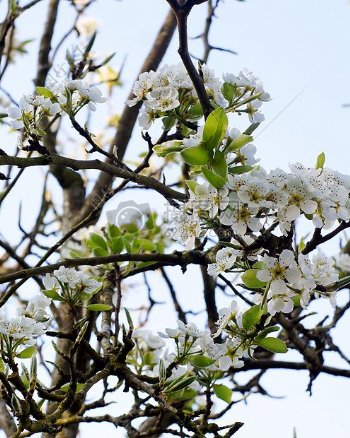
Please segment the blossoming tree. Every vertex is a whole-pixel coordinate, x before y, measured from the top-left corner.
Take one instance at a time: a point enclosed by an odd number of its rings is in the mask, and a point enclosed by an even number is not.
[[[319,246],[336,237],[350,226],[350,177],[325,167],[325,155],[320,154],[313,169],[296,162],[288,170],[265,171],[258,163],[253,138],[255,129],[265,120],[260,108],[271,100],[261,81],[251,71],[229,72],[220,77],[206,64],[210,51],[216,49],[208,42],[209,31],[219,0],[168,0],[170,10],[144,63],[123,112],[109,121],[109,129],[115,130],[113,141],[95,135],[90,121],[121,82],[109,63],[113,57],[100,60],[94,50],[94,23],[83,15],[92,1],[72,1],[72,11],[76,16],[73,28],[51,49],[60,0],[50,0],[44,31],[41,36],[35,89],[22,96],[9,96],[3,104],[2,127],[19,141],[0,150],[1,207],[10,199],[26,168],[41,166],[44,170],[42,203],[32,230],[27,232],[19,219],[20,239],[16,244],[1,237],[0,278],[0,388],[0,425],[7,436],[20,438],[43,432],[44,436],[76,437],[81,423],[108,422],[131,437],[170,435],[232,437],[244,424],[229,419],[238,394],[244,399],[255,392],[266,394],[259,381],[265,370],[279,368],[309,371],[309,392],[319,373],[350,377],[349,361],[331,336],[334,328],[347,312],[350,302],[338,306],[337,296],[350,282],[350,248],[346,244],[337,255],[324,254]],[[148,315],[155,304],[147,275],[159,271],[170,294],[179,324],[175,327],[162,327],[157,334],[135,323],[135,313],[123,304],[125,295],[133,277],[143,281],[149,293]],[[193,323],[190,312],[184,311],[168,273],[175,266],[184,270],[196,264],[203,279],[206,320],[201,327]],[[41,1],[35,0],[23,5],[11,0],[0,33],[1,79],[12,60],[26,46],[15,39],[15,21]],[[137,187],[157,193],[171,208],[176,220],[162,221],[157,208],[143,208],[132,200],[107,213],[108,220],[97,226],[103,207],[111,198],[117,206],[120,193]],[[207,3],[208,15],[203,35],[205,50],[203,59],[195,66],[187,48],[187,18],[200,3]],[[137,164],[123,160],[137,118],[145,149]],[[80,51],[67,50],[64,76],[54,80],[55,56],[73,34],[80,38]],[[321,299],[330,300],[332,310],[328,317],[306,327],[309,303]],[[176,28],[179,36],[180,63],[159,66]],[[119,415],[95,413],[123,397],[125,391],[133,395]],[[327,362],[327,351],[336,352],[348,365],[340,369]],[[257,374],[243,385],[237,384],[236,375],[255,369]],[[300,353],[302,361],[284,361],[281,355],[292,349]],[[66,128],[80,139],[73,148],[61,146],[68,139]],[[169,185],[162,176],[170,165],[177,181]],[[301,239],[296,230],[306,222],[313,232]],[[220,290],[226,294],[226,306],[218,310],[216,297]],[[55,179],[64,200],[50,193],[51,179]],[[238,115],[245,119],[247,128],[242,132],[235,127]],[[218,401],[225,401],[225,408],[218,408]],[[29,288],[31,297],[22,294]]]

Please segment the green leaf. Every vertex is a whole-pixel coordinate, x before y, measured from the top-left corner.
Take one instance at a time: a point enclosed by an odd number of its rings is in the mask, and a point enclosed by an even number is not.
[[[228,147],[227,148],[228,151],[233,151],[241,148],[252,141],[253,141],[253,137],[248,135],[242,134],[241,133],[238,137],[231,141]]]
[[[259,341],[263,339],[270,333],[275,332],[280,330],[280,327],[278,326],[272,326],[264,329],[254,338],[254,342],[258,343]]]
[[[298,294],[294,296],[293,295],[292,300],[293,302],[295,307],[300,307],[301,300],[301,296]]]
[[[325,155],[323,151],[322,153],[318,155],[316,162],[315,169],[323,169],[325,162]]]
[[[204,167],[203,166],[202,171],[205,177],[210,184],[217,189],[221,189],[224,185],[226,183],[226,179],[219,175],[209,170],[208,168]]]
[[[153,149],[157,156],[162,157],[164,157],[171,153],[180,152],[184,149],[184,144],[180,141],[171,142],[173,141],[169,142],[166,142],[162,144],[154,146]]]
[[[149,351],[142,355],[142,361],[144,365],[153,365],[155,361],[155,356],[153,352],[151,351]]]
[[[112,224],[108,224],[107,227],[107,232],[108,236],[112,239],[120,236],[121,235],[121,231],[120,230],[116,225]]]
[[[198,368],[207,367],[215,363],[215,360],[203,355],[193,355],[195,356],[190,356],[189,359],[190,364]]]
[[[212,167],[215,173],[220,176],[226,180],[227,178],[227,164],[226,160],[225,155],[224,153],[220,151],[216,151],[212,164]]]
[[[92,311],[97,311],[95,312],[102,311],[109,311],[113,309],[113,306],[105,304],[90,304],[88,305],[87,305],[86,309]]]
[[[169,393],[173,392],[178,391],[187,387],[193,383],[196,379],[196,376],[192,376],[186,377],[186,374],[180,379],[181,380],[175,383],[177,384],[169,385],[164,392],[169,392]]]
[[[281,340],[279,338],[268,337],[258,341],[257,344],[269,351],[275,353],[286,353],[288,350],[286,344]]]
[[[132,319],[132,318],[128,309],[126,308],[124,308],[124,309],[128,323],[131,330],[135,329],[134,328],[134,325]]]
[[[258,269],[249,269],[242,274],[241,278],[245,286],[249,288],[258,289],[262,288],[267,284],[264,282],[259,281],[256,276],[257,275]]]
[[[100,257],[108,255],[108,251],[104,249],[99,247],[94,247],[96,248],[93,248],[94,255],[98,257]]]
[[[250,329],[260,321],[261,317],[263,314],[263,312],[259,305],[255,305],[243,313],[242,318],[243,329],[248,330]]]
[[[101,63],[100,66],[103,66],[109,63],[113,58],[116,54],[116,52],[113,53],[105,58]]]
[[[39,85],[36,89],[37,94],[38,94],[46,98],[52,99],[55,98],[54,93],[53,95],[52,91],[45,87],[40,87]]]
[[[258,127],[261,124],[259,123],[254,123],[250,125],[243,133],[243,134],[247,135],[251,135]]]
[[[256,262],[255,262],[252,267],[255,269],[261,270],[266,269],[266,264],[264,262],[260,261]]]
[[[251,171],[255,168],[253,166],[245,165],[241,165],[243,166],[238,166],[230,167],[229,169],[229,173],[236,174],[243,174]]]
[[[170,117],[166,116],[168,117],[163,117],[162,122],[163,122],[163,126],[164,130],[168,131],[174,126],[176,122],[176,118],[174,117]]]
[[[32,357],[36,352],[37,351],[35,346],[29,346],[16,355],[17,358],[22,359],[28,359]]]
[[[199,146],[188,147],[184,149],[181,151],[181,155],[184,160],[187,164],[194,165],[203,165],[208,163],[210,159],[210,155],[201,145],[197,145]]]
[[[223,95],[225,99],[229,102],[231,102],[235,94],[235,91],[236,89],[234,85],[230,83],[226,82],[225,81],[221,89]]]
[[[107,244],[104,238],[97,234],[93,233],[90,235],[89,242],[89,243],[93,249],[94,248],[97,247],[97,248],[101,248],[107,251]]]
[[[137,242],[139,249],[143,250],[144,251],[154,251],[156,248],[155,244],[149,240],[147,239],[138,239]]]
[[[193,399],[197,394],[197,393],[198,392],[191,388],[186,388],[183,390],[177,391],[170,393],[172,394],[167,394],[167,398],[174,402],[175,400],[176,402]]]
[[[202,105],[199,103],[192,105],[191,107],[188,111],[186,115],[186,119],[188,116],[188,118],[196,120],[200,119],[203,115]]]
[[[199,184],[192,180],[185,180],[185,182],[190,191],[192,191],[194,194],[196,188]]]
[[[95,41],[97,33],[96,30],[92,35],[88,43],[85,48],[85,54],[88,54],[91,50]]]
[[[215,395],[220,399],[226,402],[226,403],[230,403],[232,398],[232,395],[233,391],[225,385],[223,384],[214,384],[213,387]]]
[[[53,299],[51,300],[62,301],[64,300],[62,298],[55,289],[51,289],[49,290],[43,290],[44,295],[47,297]]]
[[[110,243],[111,250],[113,254],[120,254],[124,247],[124,241],[122,237],[116,237],[111,240]]]
[[[203,143],[207,149],[212,150],[218,147],[221,143],[226,133],[228,123],[228,119],[225,110],[221,108],[217,108],[209,114],[204,126],[203,135]]]

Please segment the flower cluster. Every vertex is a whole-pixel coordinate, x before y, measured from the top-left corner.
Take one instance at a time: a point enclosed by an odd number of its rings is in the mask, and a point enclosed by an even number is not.
[[[203,380],[204,377],[214,380],[218,378],[217,372],[226,372],[230,367],[239,368],[244,365],[243,358],[252,354],[257,343],[254,339],[254,331],[244,327],[242,316],[237,304],[234,300],[230,307],[219,310],[220,317],[217,323],[218,329],[214,336],[207,330],[200,330],[193,322],[187,323],[178,320],[178,328],[174,329],[167,328],[164,333],[159,333],[159,336],[154,335],[148,330],[136,330],[133,335],[136,345],[136,350],[142,354],[137,355],[132,351],[129,355],[129,363],[133,364],[139,373],[146,371],[153,375],[161,377],[160,360],[164,367],[171,371],[167,378],[168,382],[173,382],[177,379],[191,375]],[[173,340],[176,347],[175,351],[164,350],[165,344],[163,338]],[[214,342],[216,336],[223,336],[223,343]],[[198,383],[191,380],[192,389],[197,389]],[[202,373],[205,368],[205,375]]]
[[[338,273],[335,268],[334,260],[321,253],[314,255],[311,260],[307,255],[300,254],[296,262],[294,253],[290,250],[284,249],[278,258],[265,255],[262,258],[262,263],[263,269],[258,270],[256,277],[261,281],[268,284],[267,307],[269,314],[274,315],[278,312],[289,313],[293,310],[294,306],[293,297],[300,293],[301,304],[305,306],[309,303],[311,294],[319,294],[316,289],[320,286],[326,287],[339,280]],[[333,300],[335,294],[330,292],[327,296]]]
[[[163,120],[164,124],[175,123],[175,119],[169,121],[169,117],[175,116],[179,121],[184,121],[198,120],[202,115],[197,94],[189,77],[183,65],[165,65],[157,72],[152,71],[142,73],[136,82],[133,89],[134,98],[128,101],[130,107],[141,101],[145,103],[139,118],[140,127],[147,130],[157,118],[167,116],[168,120]],[[264,120],[264,115],[258,111],[262,102],[270,99],[269,94],[265,92],[261,81],[247,70],[241,71],[237,77],[228,73],[223,75],[223,80],[215,76],[215,72],[203,64],[201,68],[202,80],[209,98],[214,105],[225,109],[230,112],[247,113],[252,123],[259,123]]]
[[[95,111],[96,109],[96,103],[105,103],[108,98],[102,97],[102,91],[97,87],[81,79],[76,79],[74,80],[69,80],[61,84],[58,84],[52,91],[56,99],[61,103],[62,109],[68,113],[72,113],[75,115],[80,109],[87,104],[90,110]]]
[[[291,165],[292,172],[288,173],[280,169],[275,170],[268,173],[260,169],[237,175],[228,175],[227,183],[220,189],[216,189],[209,184],[199,184],[195,183],[188,202],[182,206],[183,216],[191,224],[192,236],[198,237],[203,230],[210,228],[230,227],[234,233],[242,237],[263,231],[276,224],[283,235],[287,235],[293,222],[302,217],[312,221],[313,225],[317,228],[329,229],[338,221],[348,221],[350,217],[350,177],[341,174],[328,168],[320,169],[305,168],[300,163]]]
[[[240,253],[239,251],[230,247],[226,247],[217,251],[216,256],[216,262],[208,265],[208,271],[209,275],[215,277],[221,273],[226,272],[231,270],[235,264],[237,257]]]
[[[327,229],[332,227],[337,220],[350,220],[350,178],[330,169],[311,169],[303,167],[300,163],[291,166],[292,173],[287,173],[280,169],[267,173],[261,169],[252,172],[248,174],[229,176],[227,186],[230,192],[228,207],[220,216],[220,220],[223,224],[232,226],[233,230],[241,234],[246,234],[237,228],[237,224],[244,222],[251,231],[258,231],[262,228],[264,223],[269,225],[273,221],[277,221],[281,232],[285,235],[290,231],[292,222],[302,216],[312,220],[315,227]],[[254,223],[248,221],[257,217],[257,213],[264,211]]]
[[[41,87],[37,87],[37,92],[33,95],[24,95],[20,100],[18,106],[12,106],[8,108],[7,113],[11,120],[9,125],[14,129],[23,129],[27,136],[36,140],[40,139],[46,133],[43,129],[42,122],[48,117],[67,114],[72,118],[87,104],[90,110],[96,111],[96,103],[104,103],[107,99],[103,97],[100,89],[82,80],[68,80],[62,83],[56,84],[49,88]]]
[[[68,302],[68,303],[75,304],[87,300],[102,287],[102,283],[95,279],[80,271],[62,266],[59,269],[54,271],[53,274],[46,274],[44,281],[45,290],[44,294],[50,298]]]
[[[38,95],[24,95],[19,102],[19,106],[12,106],[8,108],[8,115],[11,119],[10,126],[14,129],[25,129],[30,132],[35,133],[40,137],[40,131],[36,132],[40,122],[45,117],[53,116],[61,112],[61,105],[57,102],[52,102],[50,98]]]
[[[20,344],[27,344],[31,345],[35,344],[35,339],[45,333],[49,316],[46,310],[52,300],[40,295],[32,298],[27,307],[18,317],[8,317],[5,315],[0,315],[0,333],[1,337],[6,339],[7,350],[15,351]]]

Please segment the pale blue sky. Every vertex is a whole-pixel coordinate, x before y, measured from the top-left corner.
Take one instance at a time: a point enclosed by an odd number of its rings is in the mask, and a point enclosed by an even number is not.
[[[312,166],[321,150],[326,153],[326,165],[350,174],[349,151],[350,109],[343,109],[341,104],[350,102],[350,65],[349,58],[350,36],[350,3],[346,0],[248,0],[244,2],[227,0],[218,11],[219,19],[214,22],[211,38],[212,44],[230,48],[239,52],[238,57],[215,51],[209,63],[219,73],[229,71],[236,72],[245,67],[252,69],[264,82],[273,99],[263,107],[266,121],[257,132],[256,145],[264,167],[268,169],[279,167],[287,169],[288,162],[299,161]],[[246,422],[236,438],[292,438],[292,428],[296,426],[299,438],[348,438],[350,426],[348,416],[350,381],[321,375],[314,385],[314,397],[306,396],[307,374],[303,372],[271,371],[262,380],[273,395],[287,395],[283,400],[266,399],[260,396],[250,399],[247,406],[237,405],[231,412],[229,420]],[[106,54],[116,51],[115,66],[119,65],[127,54],[123,80],[126,87],[116,92],[116,107],[121,108],[133,80],[167,10],[166,0],[123,0],[99,0],[87,14],[96,17],[99,23],[100,35],[97,40],[96,51]],[[36,57],[27,56],[18,61],[3,83],[18,99],[24,91],[30,93],[35,70]],[[38,38],[38,31],[44,19],[48,0],[44,0],[20,20],[18,28],[20,38]],[[26,208],[39,202],[41,194],[35,194],[35,181],[41,174],[39,169],[32,169],[19,185],[17,193]],[[193,268],[186,276],[173,275],[183,303],[189,306],[197,299],[189,292],[198,288]],[[6,213],[0,216],[1,231],[9,237],[16,233],[13,218],[18,212],[18,203],[8,203]],[[202,5],[193,11],[189,33],[194,36],[200,32],[205,9]],[[69,25],[70,17],[68,3],[62,0],[58,28],[61,35]],[[350,353],[348,337],[349,321],[341,325],[337,335]],[[152,323],[155,328],[171,317],[156,309]],[[102,430],[101,426],[83,426],[82,438],[88,438]],[[175,38],[165,61],[172,63],[178,62],[176,51],[177,42]],[[137,131],[129,151],[129,156],[140,150],[140,143]],[[155,286],[155,296],[161,299],[163,292],[155,275],[151,280]],[[123,437],[122,433],[106,425],[103,429],[108,436]],[[193,41],[193,54],[201,53],[200,41]],[[276,118],[280,111],[303,90],[302,94]],[[31,186],[31,195],[23,191]],[[130,298],[138,299],[134,291]],[[116,414],[118,405],[110,411]],[[135,198],[142,199],[143,193]],[[33,52],[37,43],[32,44]]]

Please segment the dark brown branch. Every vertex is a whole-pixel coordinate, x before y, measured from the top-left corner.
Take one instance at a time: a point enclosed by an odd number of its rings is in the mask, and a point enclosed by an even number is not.
[[[151,253],[139,254],[131,253],[119,254],[97,257],[92,257],[73,259],[65,259],[60,262],[44,266],[26,269],[5,275],[0,276],[0,284],[6,283],[23,278],[30,278],[36,275],[41,275],[52,272],[62,266],[68,267],[89,266],[95,266],[112,263],[129,261],[140,262],[159,262],[164,265],[177,266],[175,265],[184,266],[192,263],[195,264],[205,264],[208,262],[206,254],[200,251],[193,250],[192,251],[176,252],[169,254]],[[3,303],[4,295],[0,301],[1,305]]]
[[[173,300],[174,306],[178,316],[178,319],[187,324],[186,315],[178,301],[175,289],[169,277],[166,272],[166,270],[162,267],[161,266],[160,270],[165,281],[168,287],[172,300]]]
[[[342,222],[338,227],[331,232],[323,236],[322,237],[321,230],[322,229],[316,229],[312,238],[306,245],[303,251],[302,252],[303,254],[307,254],[311,252],[319,246],[319,245],[328,241],[334,237],[341,232],[350,227],[350,222]]]
[[[205,118],[209,115],[212,110],[210,102],[205,87],[201,78],[193,63],[189,54],[187,27],[187,20],[192,7],[196,4],[204,3],[206,0],[197,2],[193,1],[188,1],[183,5],[179,5],[177,1],[167,0],[176,15],[179,38],[179,45],[178,52],[191,79],[202,107]]]
[[[164,197],[179,200],[185,200],[185,195],[169,188],[154,178],[145,176],[123,169],[119,168],[107,163],[96,160],[76,160],[53,154],[51,155],[32,158],[25,158],[6,156],[0,156],[0,165],[14,165],[21,167],[41,166],[51,164],[65,166],[75,170],[84,169],[93,169],[100,170],[112,176],[129,180],[141,185],[152,187],[156,191],[163,195]]]

